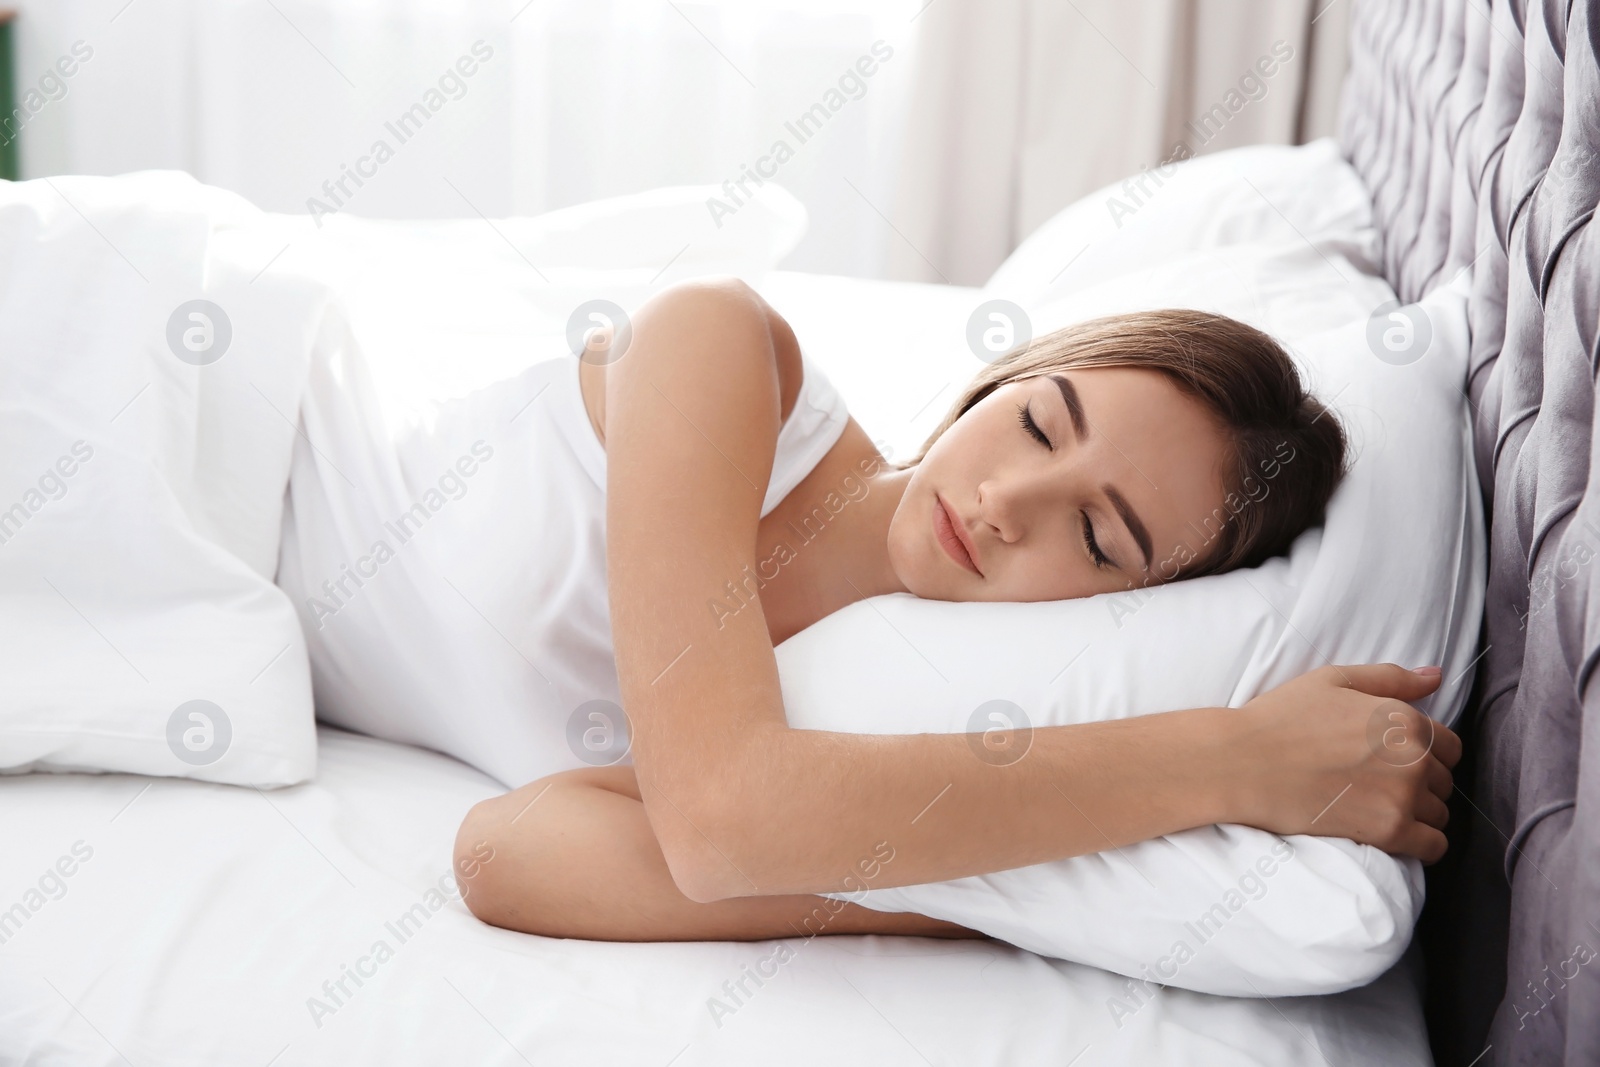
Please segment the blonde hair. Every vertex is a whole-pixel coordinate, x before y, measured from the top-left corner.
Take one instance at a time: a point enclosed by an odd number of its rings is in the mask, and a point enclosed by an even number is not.
[[[943,433],[971,408],[1002,385],[1058,371],[1104,367],[1130,367],[1157,371],[1203,405],[1223,426],[1231,448],[1224,473],[1225,513],[1217,515],[1216,548],[1177,567],[1185,578],[1256,565],[1287,550],[1299,533],[1324,521],[1327,503],[1346,471],[1346,436],[1335,414],[1305,389],[1293,360],[1271,336],[1232,318],[1191,309],[1165,309],[1107,316],[1079,323],[1031,340],[980,370],[913,457],[891,465],[902,470],[917,465]],[[1255,486],[1267,487],[1258,498]]]

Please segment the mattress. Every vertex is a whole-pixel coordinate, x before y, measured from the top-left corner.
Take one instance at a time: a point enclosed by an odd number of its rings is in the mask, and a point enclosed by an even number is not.
[[[0,1021],[0,1064],[138,1065],[558,1064],[789,1064],[1090,1065],[1105,1064],[1430,1064],[1415,990],[1403,964],[1370,986],[1334,996],[1251,1001],[1169,990],[1139,1004],[1119,976],[989,942],[846,935],[766,942],[623,944],[550,939],[486,927],[448,892],[454,830],[470,805],[499,791],[488,777],[442,755],[323,727],[318,777],[305,785],[273,791],[125,775],[36,774],[0,780],[0,816],[9,838],[0,871]]]

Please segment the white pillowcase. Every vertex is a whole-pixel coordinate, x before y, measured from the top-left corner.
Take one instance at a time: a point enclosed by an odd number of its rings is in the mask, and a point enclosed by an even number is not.
[[[360,338],[394,395],[397,422],[424,405],[505,375],[503,361],[471,359],[494,326],[513,320],[506,358],[528,362],[529,303],[541,328],[558,339],[574,305],[598,295],[632,306],[653,286],[704,271],[762,275],[800,240],[806,223],[803,205],[774,185],[718,226],[704,205],[716,187],[676,187],[594,202],[532,218],[388,223],[336,216],[319,229],[306,217],[263,213],[238,196],[177,172],[145,172],[112,178],[63,177],[0,185],[0,397],[0,669],[8,688],[0,707],[0,773],[39,770],[120,771],[270,787],[304,781],[316,771],[313,699],[304,637],[291,603],[274,584],[285,494],[307,376],[314,362],[341,378]],[[210,316],[211,349],[190,352],[183,338],[202,346],[206,324],[189,310]],[[223,310],[179,309],[200,298]]]
[[[706,208],[706,199],[723,194],[716,186],[669,187],[577,205],[538,216],[501,219],[377,220],[335,215],[318,231],[305,217],[268,215],[295,237],[279,264],[327,278],[337,291],[373,373],[375,387],[392,431],[432,406],[509,378],[551,352],[567,351],[567,321],[577,305],[601,297],[632,311],[658,289],[695,275],[730,272],[755,282],[798,244],[807,226],[805,207],[782,187],[770,182],[719,227]]]
[[[1278,334],[1318,392],[1343,418],[1356,458],[1321,527],[1304,532],[1290,553],[1255,568],[1144,590],[1055,603],[946,603],[897,594],[851,605],[787,640],[777,652],[789,722],[800,728],[877,733],[974,732],[999,724],[983,706],[996,699],[1012,702],[1032,727],[1101,720],[1195,706],[1235,705],[1325,662],[1442,663],[1446,682],[1421,706],[1443,722],[1453,722],[1465,699],[1483,593],[1484,553],[1463,393],[1466,354],[1465,279],[1425,302],[1432,338],[1424,356],[1403,366],[1377,358],[1369,344],[1369,315],[1393,295],[1383,281],[1365,276],[1330,244],[1315,248],[1297,239],[1291,244],[1229,245],[1170,258],[1154,246],[1097,286],[1026,306],[1038,333],[1094,315],[1149,307],[1192,306],[1230,314]],[[882,911],[916,911],[960,923],[1038,952],[1203,992],[1250,996],[1324,993],[1366,983],[1385,971],[1403,952],[1422,902],[1421,866],[1343,839],[1277,836],[1243,826],[1205,827],[1110,852],[948,882],[834,894]],[[916,353],[883,353],[906,362],[906,380],[920,387]],[[1201,216],[1223,214],[1199,197],[1184,208]],[[1359,247],[1364,234],[1353,231],[1340,240]],[[1322,188],[1330,200],[1350,191]]]
[[[1320,252],[1341,254],[1366,274],[1378,273],[1378,237],[1371,224],[1369,195],[1332,137],[1326,137],[1302,146],[1260,145],[1220,152],[1153,169],[1096,191],[1067,206],[1033,232],[992,275],[985,288],[1029,308],[1174,256],[1239,244],[1310,245]]]
[[[8,692],[0,707],[0,769],[100,770],[183,776],[240,784],[281,785],[309,778],[316,764],[312,695],[303,639],[292,605],[272,583],[299,393],[313,348],[338,344],[324,293],[303,281],[262,270],[278,246],[246,236],[260,214],[242,199],[171,171],[114,178],[63,177],[0,185],[0,240],[7,249],[0,284],[0,390],[8,410],[0,425],[0,667]]]

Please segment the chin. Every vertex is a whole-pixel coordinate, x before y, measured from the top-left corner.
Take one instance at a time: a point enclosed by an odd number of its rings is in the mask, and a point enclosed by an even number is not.
[[[908,566],[895,564],[896,572],[909,592],[922,599],[954,602],[969,599],[961,595],[955,583],[943,573],[950,561],[936,544],[927,548],[927,555]]]

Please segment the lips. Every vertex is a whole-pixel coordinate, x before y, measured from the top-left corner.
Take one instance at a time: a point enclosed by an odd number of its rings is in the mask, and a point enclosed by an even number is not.
[[[982,572],[978,565],[975,547],[970,542],[970,536],[946,505],[941,497],[936,494],[933,521],[936,538],[947,554],[960,566],[982,577]]]

